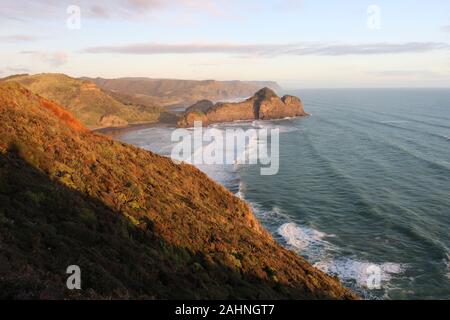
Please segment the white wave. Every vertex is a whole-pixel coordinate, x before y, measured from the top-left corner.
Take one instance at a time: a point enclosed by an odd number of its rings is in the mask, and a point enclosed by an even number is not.
[[[301,251],[316,249],[322,247],[328,246],[331,244],[324,240],[328,235],[324,233],[308,227],[300,226],[295,223],[285,223],[278,229],[278,233],[283,237],[288,245],[293,247]]]
[[[253,128],[260,129],[265,129],[269,130],[278,129],[280,133],[286,133],[298,131],[301,131],[301,129],[295,126],[288,125],[283,123],[283,124],[279,123],[279,119],[278,120],[254,120],[251,124]],[[274,122],[277,121],[278,123]]]
[[[245,194],[244,192],[246,188],[245,182],[241,181],[240,180],[238,190],[236,194],[235,195],[240,198],[243,199],[245,198]]]
[[[249,160],[253,158],[255,162],[256,158],[257,160],[258,153],[259,141],[258,137],[257,132],[252,132],[251,136],[249,138],[249,142],[241,146],[237,146],[236,150],[230,150],[228,145],[227,147],[226,145],[226,153],[231,152],[231,156],[236,151],[235,157],[236,161],[236,164],[247,164]]]
[[[395,275],[403,273],[407,266],[401,264],[388,262],[384,263],[373,263],[365,261],[361,261],[348,257],[335,257],[339,250],[325,238],[335,237],[335,235],[329,235],[323,232],[304,226],[300,226],[292,222],[288,222],[279,227],[278,232],[283,238],[289,247],[306,258],[317,268],[330,275],[338,276],[342,281],[355,282],[358,287],[371,290],[379,288],[373,285],[373,281],[376,280],[380,287],[385,289],[389,287],[389,283]]]
[[[314,264],[315,267],[326,273],[337,276],[344,281],[355,281],[357,286],[367,289],[379,289],[388,286],[388,283],[392,280],[393,276],[403,273],[405,270],[405,266],[397,263],[374,263],[356,260],[349,258],[339,258],[321,261]]]
[[[446,261],[444,261],[446,265],[446,276],[449,280],[450,278],[450,253],[447,253],[446,257]]]

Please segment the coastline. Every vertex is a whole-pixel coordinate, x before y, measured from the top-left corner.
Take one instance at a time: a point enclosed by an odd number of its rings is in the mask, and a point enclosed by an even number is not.
[[[92,132],[99,133],[112,138],[118,137],[126,133],[130,133],[131,132],[149,128],[161,127],[162,128],[168,128],[175,127],[174,125],[169,123],[155,122],[149,122],[147,123],[140,123],[132,124],[122,127],[110,127],[91,129]]]
[[[228,181],[219,179],[207,169],[205,172],[205,167],[200,167],[193,165],[195,167],[206,175],[211,179],[229,191],[234,197],[238,198],[248,205],[254,217],[265,231],[269,234],[276,243],[297,256],[306,259],[304,255],[293,246],[287,245],[286,240],[280,241],[280,235],[277,235],[277,231],[272,229],[266,224],[267,222],[258,204],[251,201],[245,198],[243,187],[244,184],[239,177],[239,182],[235,191],[232,185],[227,183]],[[176,129],[176,127],[166,124],[156,123],[146,125],[130,126],[126,128],[121,128],[114,130],[108,130],[111,137],[115,140],[125,142],[142,149],[153,152],[157,152],[155,150],[121,139],[123,135],[151,128],[157,128]],[[343,283],[345,279],[332,274],[328,274],[316,266],[314,261],[307,260],[316,271],[323,272],[329,276],[339,279],[342,286],[358,295],[358,297],[364,299],[366,296],[361,291],[355,290],[355,288]],[[236,120],[234,121],[210,124],[206,127],[212,128],[218,125],[228,126],[239,125],[258,126],[255,123],[256,120]],[[312,116],[309,114],[306,116],[286,117],[281,119],[258,120],[269,125],[273,122],[291,120],[299,118],[306,118]],[[285,223],[300,229],[304,226],[298,226],[290,220]],[[230,173],[223,167],[219,174],[221,176]],[[152,140],[157,138],[153,135],[149,135],[147,142],[152,142]],[[160,154],[159,155],[170,158],[170,155]],[[317,231],[311,229],[312,234]]]
[[[98,133],[105,135],[109,137],[119,137],[124,134],[145,129],[152,128],[177,128],[176,123],[162,122],[148,122],[144,123],[140,123],[130,124],[126,126],[122,127],[106,127],[89,129],[93,132]],[[308,113],[305,115],[300,116],[286,117],[277,119],[245,120],[237,120],[220,122],[208,124],[206,127],[212,127],[216,125],[228,125],[250,123],[254,121],[263,121],[268,123],[278,121],[289,120],[299,118],[307,118],[312,116],[312,114]]]
[[[0,233],[9,235],[8,242],[13,250],[7,252],[9,267],[2,276],[0,297],[11,299],[154,299],[165,300],[189,298],[218,300],[225,299],[249,300],[264,299],[359,299],[357,295],[336,279],[318,270],[299,256],[280,245],[260,224],[247,204],[192,165],[177,163],[155,153],[93,133],[75,119],[62,112],[59,105],[49,105],[46,100],[15,83],[0,86],[1,114],[2,123],[0,144],[1,156],[2,195],[7,195],[6,201],[2,201]],[[83,291],[73,292],[63,286],[65,278],[59,277],[55,270],[66,271],[68,261],[83,271]],[[15,285],[17,279],[22,279],[19,286]]]

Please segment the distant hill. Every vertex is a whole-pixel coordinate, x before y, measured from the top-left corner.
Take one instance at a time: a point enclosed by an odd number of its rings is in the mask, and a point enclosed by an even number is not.
[[[147,99],[158,105],[165,106],[188,106],[197,101],[205,99],[216,101],[223,100],[248,97],[263,87],[269,87],[276,91],[281,89],[276,82],[264,81],[253,81],[249,82],[239,81],[224,81],[206,80],[202,81],[188,80],[162,79],[141,78],[123,78],[115,79],[93,78],[82,78],[96,83],[100,87],[104,89],[141,98]]]
[[[60,106],[33,93],[18,83],[0,81],[0,299],[218,299],[354,299],[355,295],[340,285],[339,281],[314,268],[301,257],[277,244],[260,225],[247,204],[191,165],[174,163],[169,159],[129,145],[111,140],[99,134],[89,131]],[[82,270],[82,291],[69,291],[66,287],[66,267],[77,264]],[[72,89],[77,93],[80,88],[75,81]]]
[[[2,81],[11,81],[18,82],[32,91],[48,99],[53,100],[66,108],[76,116],[82,123],[91,128],[122,126],[129,124],[158,121],[163,113],[167,112],[152,103],[141,101],[135,101],[130,98],[109,92],[100,88],[92,82],[85,80],[75,79],[63,74],[39,74],[37,75],[19,75],[6,78]]]

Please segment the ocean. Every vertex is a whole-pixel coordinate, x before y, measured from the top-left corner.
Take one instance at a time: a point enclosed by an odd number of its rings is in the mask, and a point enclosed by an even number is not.
[[[258,121],[216,125],[214,129],[223,130],[229,127],[280,129],[280,161],[278,174],[270,176],[260,175],[260,166],[235,163],[231,165],[197,165],[200,169],[250,204],[258,218],[279,243],[297,252],[318,268],[341,279],[344,284],[368,299],[450,299],[450,89],[323,89],[319,90],[300,90],[289,92],[302,98],[306,110],[311,117],[268,121]],[[172,128],[153,127],[125,133],[119,140],[168,156],[174,145],[171,141]],[[376,286],[370,285],[375,274]]]

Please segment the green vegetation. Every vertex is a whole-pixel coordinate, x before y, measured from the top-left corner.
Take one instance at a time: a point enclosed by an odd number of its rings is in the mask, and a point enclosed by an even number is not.
[[[0,83],[0,218],[0,299],[100,298],[137,299],[213,298],[266,299],[292,298],[297,299],[339,299],[356,297],[336,280],[315,269],[302,258],[278,245],[259,224],[246,204],[192,166],[174,164],[171,160],[84,130],[78,126],[70,126],[51,111],[42,107],[42,99],[15,83]],[[73,264],[80,265],[82,272],[82,291],[70,291],[66,289],[66,267]]]
[[[21,84],[33,92],[54,101],[70,110],[74,115],[78,119],[85,125],[92,128],[114,126],[119,124],[102,120],[107,116],[115,116],[121,119],[121,124],[127,124],[150,122],[155,122],[159,121],[161,117],[167,117],[168,112],[156,105],[142,100],[135,100],[131,97],[103,90],[90,81],[72,78],[63,74],[39,74],[37,75],[24,75],[7,78],[3,81],[13,81]]]

